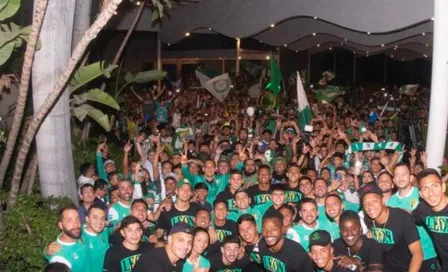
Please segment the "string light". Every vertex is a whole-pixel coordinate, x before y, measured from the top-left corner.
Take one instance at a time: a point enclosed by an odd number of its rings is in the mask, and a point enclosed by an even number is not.
[[[314,17],[315,21],[317,18],[318,17]]]
[[[270,56],[266,56],[266,60],[269,60],[270,58]]]
[[[317,47],[320,47],[320,44],[317,44]]]
[[[275,24],[271,24],[270,27],[273,28],[275,27]]]
[[[312,33],[313,36],[316,36],[316,33]]]
[[[381,47],[384,47],[384,44],[381,44]]]
[[[187,37],[191,36],[190,35],[190,33],[188,32],[184,35]]]
[[[372,32],[367,32],[368,35],[372,34],[370,33]]]

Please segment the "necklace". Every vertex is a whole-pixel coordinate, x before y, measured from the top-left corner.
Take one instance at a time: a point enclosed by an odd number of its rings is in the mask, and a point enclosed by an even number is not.
[[[387,225],[388,218],[390,214],[390,210],[388,208],[387,213],[386,219],[382,227],[384,230],[386,227],[386,223]],[[375,220],[373,220],[373,225],[375,229],[376,227]]]

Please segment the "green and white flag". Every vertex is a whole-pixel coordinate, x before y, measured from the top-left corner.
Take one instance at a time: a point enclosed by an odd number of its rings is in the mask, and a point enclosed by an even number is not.
[[[400,87],[399,92],[401,94],[403,94],[413,96],[416,92],[419,86],[420,85],[404,85]]]
[[[316,92],[316,96],[317,100],[322,101],[330,102],[339,96],[344,94],[344,91],[339,88],[341,87],[331,85],[327,85],[325,88],[321,89]]]
[[[388,150],[403,151],[403,147],[401,143],[397,142],[356,142],[351,144],[348,150],[348,152],[356,152],[369,151]]]
[[[206,75],[203,70],[202,70],[197,69],[195,73],[200,82],[202,87],[209,91],[218,101],[223,102],[225,98],[228,94],[231,88],[231,81],[228,74],[227,73],[217,76],[213,77],[209,76]]]
[[[305,126],[310,124],[312,117],[311,111],[305,92],[300,76],[300,75],[297,71],[297,90],[298,112],[298,122],[301,130],[303,130]]]

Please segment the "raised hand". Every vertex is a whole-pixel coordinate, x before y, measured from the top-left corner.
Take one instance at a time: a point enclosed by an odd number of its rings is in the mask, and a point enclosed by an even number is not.
[[[125,145],[124,145],[123,149],[125,153],[129,153],[133,145],[131,143],[129,139]]]

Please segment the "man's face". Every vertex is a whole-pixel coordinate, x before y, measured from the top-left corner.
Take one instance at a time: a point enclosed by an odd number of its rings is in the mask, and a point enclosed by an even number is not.
[[[176,181],[170,178],[171,179],[165,179],[165,187],[167,192],[171,192],[171,193],[175,192],[176,188]]]
[[[114,171],[116,171],[116,167],[114,163],[108,163],[105,167],[106,173],[110,173]]]
[[[228,163],[226,162],[219,162],[218,167],[218,172],[223,175],[227,174],[230,170],[230,167]]]
[[[94,177],[96,173],[95,174],[95,169],[93,165],[90,165],[90,166],[87,171],[86,173],[86,177],[91,178],[93,178]]]
[[[278,162],[276,162],[274,166],[275,171],[277,174],[281,174],[284,173],[284,172],[286,168],[286,164],[284,162],[280,161]]]
[[[286,197],[285,193],[284,191],[276,190],[271,192],[271,196],[273,204],[278,207],[285,203]]]
[[[62,221],[58,223],[59,228],[61,229],[63,233],[73,239],[79,239],[81,236],[81,224],[79,216],[78,211],[73,209],[69,209],[64,211],[62,217]]]
[[[147,210],[146,206],[142,203],[137,203],[133,205],[130,212],[131,215],[139,219],[140,222],[142,223],[146,222],[147,216]]]
[[[335,197],[327,197],[325,201],[325,210],[327,215],[332,219],[339,217],[339,216],[342,212],[343,207],[341,202],[339,198]]]
[[[237,258],[239,253],[240,245],[236,243],[226,243],[225,245],[221,247],[221,250],[223,258],[229,263],[231,263],[235,262]]]
[[[339,167],[341,166],[343,161],[342,160],[340,157],[335,157],[334,156],[333,161],[335,167]]]
[[[204,167],[204,172],[205,176],[211,177],[212,176],[215,174],[216,168],[212,161],[206,161]]]
[[[333,254],[333,248],[330,246],[332,245],[322,246],[315,245],[311,247],[310,256],[318,268],[324,268],[332,258]]]
[[[317,177],[317,173],[314,171],[311,170],[306,172],[306,176],[309,177],[313,182]]]
[[[345,146],[342,144],[337,144],[335,148],[335,150],[336,152],[344,154],[345,152]]]
[[[373,193],[369,193],[363,197],[363,199],[362,203],[364,212],[373,220],[375,220],[381,213],[384,209],[384,205],[382,201],[382,196]]]
[[[120,199],[118,193],[118,189],[116,190],[111,191],[110,195],[112,196],[110,196],[111,200],[111,204],[118,202]]]
[[[250,203],[250,199],[248,195],[244,192],[241,192],[235,195],[235,203],[237,207],[241,210],[245,210],[245,209],[249,208]]]
[[[266,133],[263,133],[262,137],[265,142],[267,142],[271,139],[272,135],[270,133],[264,132]]]
[[[151,150],[148,154],[148,160],[152,163],[153,163],[156,155],[156,152],[152,151]]]
[[[366,171],[366,173],[365,171],[362,175],[362,183],[365,184],[370,183],[374,181],[374,179],[371,173]]]
[[[238,225],[238,229],[240,236],[244,242],[245,242],[251,245],[253,245],[258,241],[254,241],[257,239],[258,235],[256,224],[250,221],[244,221],[240,224]]]
[[[328,155],[327,150],[327,148],[325,147],[321,147],[319,151],[319,153],[320,157],[324,158]]]
[[[313,187],[312,183],[308,180],[301,180],[299,186],[299,191],[304,195],[308,195],[312,193],[313,189]]]
[[[446,187],[445,183],[442,183],[439,177],[435,175],[429,175],[424,178],[420,180],[420,195],[425,202],[430,206],[435,209],[439,210],[439,208],[444,208],[440,206],[442,206],[444,202]]]
[[[287,228],[291,227],[292,223],[294,219],[294,216],[288,208],[282,208],[278,211],[283,215],[283,226]]]
[[[391,192],[394,186],[392,179],[389,175],[385,174],[384,174],[380,176],[377,183],[378,183],[378,186],[384,194],[385,193]]]
[[[181,232],[183,233],[177,233],[173,234],[168,237],[168,244],[170,248],[170,249],[177,258],[181,259],[185,259],[192,247],[193,241],[193,236],[190,234],[185,233]]]
[[[277,218],[268,218],[263,220],[263,224],[262,233],[264,239],[268,247],[272,247],[276,245],[281,241],[284,239],[282,222]]]
[[[202,202],[206,200],[208,194],[208,190],[206,189],[197,189],[196,191],[195,189],[197,199]]]
[[[399,189],[404,189],[409,187],[410,185],[411,187],[411,176],[408,168],[404,166],[399,166],[394,169],[394,180],[395,186]]]
[[[96,196],[98,196],[100,198],[104,198],[106,196],[107,192],[107,186],[104,186],[104,188],[98,189],[95,191]]]
[[[361,237],[361,225],[357,222],[353,220],[345,220],[342,224],[340,230],[341,237],[344,242],[348,247],[352,247],[353,246],[358,242]]]
[[[260,184],[266,184],[270,183],[271,175],[270,171],[267,169],[266,169],[263,168],[258,170],[258,180]]]
[[[287,172],[288,181],[291,183],[297,183],[300,177],[300,169],[297,167],[290,167]]]
[[[239,135],[239,139],[242,140],[246,140],[248,138],[248,134],[246,130],[240,130]]]
[[[230,177],[230,185],[231,189],[235,191],[241,188],[243,181],[242,176],[239,174],[232,174]]]
[[[175,165],[179,164],[181,159],[181,156],[178,154],[174,154],[171,159],[172,164]]]
[[[371,161],[371,169],[373,173],[379,173],[382,169],[382,167],[379,160],[377,159],[375,159]]]
[[[228,214],[228,210],[226,204],[222,203],[217,203],[214,208],[214,214],[216,219],[218,220],[222,220],[226,219],[226,218]]]
[[[188,202],[191,198],[193,193],[191,186],[188,184],[183,184],[182,186],[177,188],[177,193],[178,199],[184,201],[184,202]]]
[[[162,174],[165,176],[171,173],[172,171],[172,167],[170,163],[164,163],[162,166]]]
[[[123,181],[119,183],[118,188],[118,196],[121,198],[119,199],[127,202],[132,200],[133,192],[133,187],[131,183],[129,182],[123,182]]]
[[[316,197],[321,198],[325,197],[328,193],[328,186],[326,182],[326,181],[319,179],[315,181],[314,189],[314,193]]]
[[[82,199],[84,203],[88,204],[92,204],[94,202],[95,196],[93,187],[89,187],[91,186],[84,188],[81,193],[81,199]]]
[[[103,231],[105,227],[107,222],[106,219],[106,214],[104,210],[96,208],[92,208],[94,209],[91,209],[89,214],[86,218],[87,226],[91,229],[96,233],[99,233]]]
[[[193,174],[198,174],[199,170],[199,168],[197,164],[195,163],[190,163],[189,166],[189,171]],[[205,172],[205,167],[204,170]]]
[[[112,187],[113,186],[117,186],[119,181],[121,180],[120,176],[117,174],[113,174],[115,175],[112,175],[110,180],[109,181]]]
[[[303,203],[301,206],[299,213],[303,221],[308,225],[313,225],[316,221],[318,213],[316,205],[315,205],[312,203]]]
[[[143,230],[140,225],[141,224],[135,223],[131,224],[130,224],[126,227],[120,230],[120,232],[126,242],[132,245],[136,245],[139,244],[142,238]]]
[[[210,213],[209,213],[205,211],[199,211],[195,216],[195,224],[197,227],[201,227],[207,229],[210,227]]]
[[[247,174],[251,174],[255,173],[256,169],[256,165],[254,160],[246,160],[245,164],[244,165],[244,170]]]

